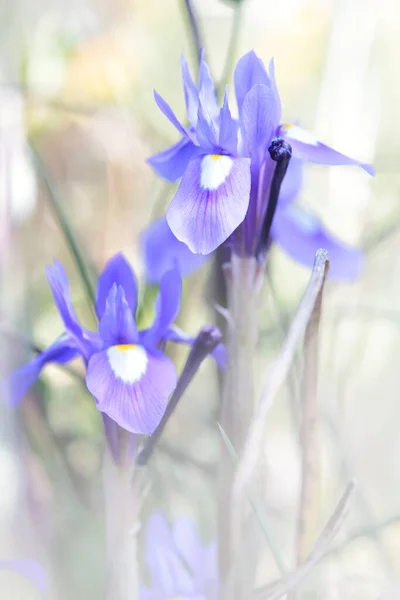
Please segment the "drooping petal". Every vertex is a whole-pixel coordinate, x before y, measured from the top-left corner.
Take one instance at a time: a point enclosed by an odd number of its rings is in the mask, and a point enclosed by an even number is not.
[[[225,241],[243,220],[246,214],[249,202],[251,177],[250,176],[250,159],[246,158],[235,159],[228,156],[214,155],[208,155],[194,159],[190,163],[183,177],[179,187],[167,211],[167,221],[174,235],[188,246],[192,252],[202,254],[209,254]]]
[[[226,152],[233,155],[237,155],[238,137],[238,123],[232,118],[228,101],[228,93],[226,89],[223,104],[220,114],[219,146]]]
[[[35,585],[40,590],[44,593],[48,588],[48,580],[47,575],[43,567],[37,562],[33,560],[19,558],[21,559],[0,559],[0,569],[7,569],[18,573],[25,577]]]
[[[106,414],[124,429],[133,433],[144,434],[152,434],[159,423],[165,411],[169,396],[175,388],[177,379],[175,368],[171,360],[160,353],[156,355],[148,353],[143,346],[129,344],[113,346],[104,351],[94,354],[89,361],[87,371],[86,382],[88,389],[95,399],[97,408]]]
[[[48,266],[46,270],[48,281],[51,288],[56,306],[67,331],[74,340],[76,347],[86,359],[97,345],[97,336],[83,328],[80,324],[72,303],[67,275],[61,263],[55,260],[52,267]]]
[[[280,135],[286,138],[292,147],[293,156],[302,160],[324,165],[351,165],[359,166],[371,175],[375,175],[375,169],[370,165],[351,158],[320,142],[308,132],[295,125],[286,124],[280,126]]]
[[[137,304],[137,284],[135,276],[129,263],[120,252],[108,261],[103,271],[98,280],[96,303],[96,310],[98,318],[101,318],[106,308],[107,299],[114,284],[123,288],[126,302],[127,302],[133,315],[135,315]]]
[[[264,85],[256,84],[251,89],[245,96],[242,107],[242,118],[244,142],[247,146],[248,150],[253,161],[260,165],[264,162],[269,147],[279,121],[279,109],[274,100],[274,94],[270,87]]]
[[[133,344],[137,342],[138,334],[131,307],[126,298],[125,291],[123,287],[114,283],[107,297],[105,309],[99,323],[99,333],[106,346],[118,344]]]
[[[175,267],[177,267],[182,276],[186,276],[200,268],[209,258],[209,256],[192,253],[186,245],[178,240],[172,232],[165,218],[163,217],[152,224],[145,230],[142,236],[142,246],[146,271],[146,275],[148,283],[158,283],[166,272]]]
[[[57,340],[47,349],[19,368],[6,377],[2,384],[5,397],[11,406],[16,406],[23,398],[39,377],[41,371],[47,363],[54,362],[63,364],[73,359],[79,354],[77,349],[74,346],[73,340],[68,335],[63,335]]]
[[[147,331],[144,337],[144,344],[148,349],[156,348],[159,342],[176,318],[179,312],[182,289],[182,280],[178,269],[174,268],[164,274],[161,280],[159,293],[156,299],[155,306],[155,318],[153,324]]]
[[[182,177],[190,161],[195,157],[202,153],[202,149],[197,146],[190,140],[186,138],[182,138],[180,141],[168,149],[154,155],[147,159],[147,161],[152,167],[158,175],[172,182],[177,180]]]
[[[176,548],[171,529],[165,518],[159,513],[153,513],[149,519],[146,528],[146,563],[152,579],[154,590],[159,593],[155,595],[159,598],[188,597],[192,598],[195,592],[193,580],[185,566]]]
[[[197,124],[197,115],[199,100],[198,95],[198,91],[194,82],[191,76],[189,69],[188,64],[184,56],[181,56],[181,68],[184,91],[186,109],[189,121],[194,129]]]
[[[247,94],[255,84],[260,84],[269,87],[270,85],[270,81],[267,72],[263,63],[252,50],[240,58],[236,66],[234,74],[234,83],[237,102],[239,113],[241,113],[242,105]]]
[[[278,211],[272,226],[272,237],[293,259],[307,267],[312,268],[316,251],[321,248],[328,250],[330,263],[329,276],[337,279],[352,280],[359,276],[363,268],[364,260],[362,251],[358,248],[342,242],[325,229],[317,217],[294,205],[282,211]]]
[[[187,334],[181,329],[175,325],[169,328],[164,335],[164,340],[169,341],[191,345],[193,344],[196,338]],[[226,348],[224,344],[220,343],[216,347],[212,352],[211,355],[214,359],[221,370],[225,370],[227,363],[227,355]]]

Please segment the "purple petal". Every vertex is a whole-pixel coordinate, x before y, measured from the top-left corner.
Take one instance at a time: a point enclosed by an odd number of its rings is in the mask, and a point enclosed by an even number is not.
[[[179,596],[192,597],[195,592],[193,581],[185,567],[177,551],[172,534],[171,529],[166,520],[160,513],[153,513],[148,521],[146,528],[146,562],[153,582],[153,586],[158,593],[157,598],[170,598]]]
[[[178,343],[182,343],[192,345],[196,338],[187,334],[177,326],[172,326],[174,327],[169,328],[164,335],[164,340]],[[212,351],[211,355],[214,359],[221,370],[225,370],[227,363],[227,354],[226,350],[225,345],[221,343]]]
[[[137,304],[137,282],[131,266],[122,254],[118,253],[108,261],[98,281],[96,304],[96,311],[100,320],[106,308],[106,302],[110,292],[114,284],[123,288],[126,302],[127,302],[133,315],[135,315]]]
[[[256,55],[254,51],[250,51],[239,60],[236,66],[234,74],[234,81],[237,103],[240,114],[243,103],[246,96],[253,86],[259,84],[270,87],[271,83],[264,65],[262,61]]]
[[[158,175],[172,182],[177,180],[182,177],[190,161],[197,156],[203,151],[190,140],[186,138],[182,138],[179,142],[168,149],[152,156],[147,161],[152,167]]]
[[[142,346],[132,344],[112,346],[107,350],[93,355],[89,361],[87,371],[86,382],[88,389],[95,399],[97,408],[106,414],[124,429],[133,433],[144,434],[151,434],[158,425],[165,411],[169,396],[175,388],[177,379],[175,368],[171,360],[160,353],[156,355],[149,354]]]
[[[167,118],[176,128],[183,136],[187,137],[193,141],[195,140],[195,136],[191,133],[189,129],[183,126],[177,118],[175,114],[167,102],[154,90],[154,97],[157,104],[160,109]]]
[[[137,342],[138,334],[131,307],[128,303],[125,295],[125,291],[123,287],[114,283],[107,297],[105,310],[99,324],[99,333],[106,346],[117,344],[132,344]]]
[[[174,235],[188,246],[192,252],[203,254],[209,254],[225,241],[245,218],[249,202],[251,178],[250,173],[250,159],[246,158],[235,159],[228,156],[207,155],[195,159],[189,164],[176,193],[167,211],[167,221]]]
[[[208,66],[204,59],[204,52],[202,52],[199,71],[199,90],[200,98],[207,107],[210,115],[212,119],[216,119],[219,114],[219,110],[215,88],[213,80]]]
[[[318,164],[329,165],[352,165],[359,166],[371,175],[375,175],[375,170],[371,165],[360,162],[345,155],[320,142],[306,131],[297,126],[289,124],[285,124],[280,126],[280,134],[286,138],[292,146],[293,156],[302,160]]]
[[[7,377],[2,384],[5,396],[11,406],[16,406],[24,397],[30,388],[36,381],[45,365],[50,362],[54,362],[62,364],[71,360],[77,356],[78,352],[69,336],[64,335],[54,342],[48,349],[36,356],[26,364],[16,370]]]
[[[229,107],[227,90],[225,93],[223,105],[220,114],[220,120],[219,143],[220,147],[230,154],[234,155],[237,154],[238,136],[238,124],[232,117]]]
[[[35,561],[30,559],[0,559],[0,569],[7,569],[18,573],[24,576],[43,592],[46,592],[48,588],[48,580],[47,575],[43,567]]]
[[[300,192],[303,180],[303,161],[292,157],[290,160],[288,168],[280,189],[279,198],[279,207],[282,208],[293,202]]]
[[[93,347],[96,343],[96,336],[83,328],[80,324],[72,304],[67,276],[63,267],[60,262],[55,261],[52,267],[48,266],[46,270],[49,284],[51,288],[56,306],[67,331],[74,340],[76,347],[86,359],[93,350]]]
[[[182,280],[178,270],[175,268],[166,273],[163,277],[160,283],[160,289],[155,304],[155,318],[153,324],[146,333],[144,339],[144,344],[149,348],[155,348],[160,340],[164,335],[176,318],[179,312],[182,289]]]
[[[198,269],[209,259],[208,255],[193,254],[186,245],[178,240],[172,232],[165,218],[161,218],[146,229],[142,237],[142,245],[146,270],[147,281],[151,283],[158,283],[166,272],[176,266],[183,277]]]
[[[253,86],[244,99],[242,107],[242,119],[244,134],[244,140],[247,145],[252,160],[260,164],[264,161],[266,155],[277,126],[279,122],[280,114],[279,106],[274,101],[274,95],[272,89],[264,85],[257,84]]]
[[[352,280],[359,276],[363,268],[364,260],[362,250],[340,241],[325,229],[317,217],[296,206],[290,206],[287,210],[277,211],[272,227],[272,237],[293,259],[307,267],[312,268],[316,251],[321,248],[328,250],[330,263],[329,276],[337,279]]]
[[[183,55],[181,58],[181,67],[184,90],[186,109],[189,121],[194,129],[197,124],[197,115],[199,100],[198,95],[198,91],[196,87],[190,74],[189,68],[186,60]]]
[[[205,97],[203,91],[201,91],[199,97],[200,101],[198,110],[196,134],[199,145],[207,152],[213,152],[217,146],[218,142],[218,137],[217,124],[210,111]]]

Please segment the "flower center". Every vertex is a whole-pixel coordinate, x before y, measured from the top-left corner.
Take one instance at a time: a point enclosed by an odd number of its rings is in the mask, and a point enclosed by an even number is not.
[[[229,156],[223,155],[212,154],[204,157],[201,162],[201,187],[206,190],[216,190],[225,182],[230,174],[233,167],[233,160]]]
[[[128,383],[132,384],[138,382],[146,372],[148,363],[148,357],[145,349],[141,346],[134,344],[121,344],[110,347],[107,351],[107,355],[110,366],[116,378],[121,379],[124,383]]]

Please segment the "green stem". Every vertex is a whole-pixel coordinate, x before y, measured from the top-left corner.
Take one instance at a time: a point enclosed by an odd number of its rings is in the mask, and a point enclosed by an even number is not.
[[[77,241],[63,209],[62,201],[58,194],[56,187],[46,168],[40,155],[34,146],[31,141],[30,145],[32,157],[36,171],[39,175],[46,189],[50,203],[63,233],[68,246],[70,250],[82,280],[83,285],[92,311],[95,304],[95,292],[86,267]]]

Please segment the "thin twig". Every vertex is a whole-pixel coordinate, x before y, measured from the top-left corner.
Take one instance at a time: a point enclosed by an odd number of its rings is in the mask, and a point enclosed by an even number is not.
[[[261,397],[257,413],[253,419],[247,438],[242,456],[236,474],[233,489],[233,507],[242,501],[243,492],[247,487],[257,466],[260,454],[262,450],[266,416],[275,398],[276,394],[283,383],[286,377],[295,354],[298,343],[305,331],[324,281],[328,264],[328,254],[326,250],[317,250],[310,281],[290,327],[287,338],[281,351],[268,375]],[[232,516],[236,513],[234,509]]]
[[[310,542],[315,536],[320,507],[320,460],[321,454],[320,450],[318,408],[318,370],[319,348],[319,334],[324,283],[329,268],[325,268],[324,277],[309,321],[306,329],[304,343],[304,365],[302,381],[302,410],[300,439],[301,437],[302,466],[301,495],[298,518],[297,543],[296,553],[298,565],[302,562],[306,556],[310,546]]]
[[[222,77],[217,89],[219,98],[223,96],[225,89],[225,87],[229,82],[232,75],[233,67],[236,57],[237,49],[239,41],[239,36],[241,20],[244,2],[240,1],[235,4],[231,33],[226,56],[223,71]]]
[[[64,212],[63,206],[63,202],[59,196],[57,189],[48,172],[39,153],[31,141],[30,146],[32,158],[34,163],[36,172],[38,173],[46,189],[50,203],[64,235],[68,246],[73,256],[76,265],[81,277],[90,307],[92,311],[95,304],[95,292],[86,267],[74,233]]]
[[[196,57],[196,69],[199,66],[201,58],[201,53],[203,46],[199,24],[193,8],[192,0],[184,0],[184,5],[186,10],[187,18],[189,22],[191,33],[191,37]]]

